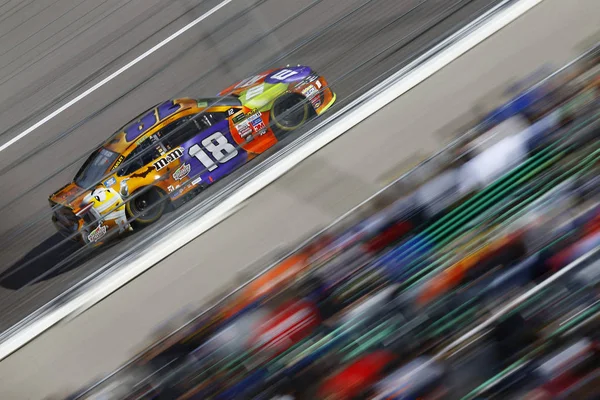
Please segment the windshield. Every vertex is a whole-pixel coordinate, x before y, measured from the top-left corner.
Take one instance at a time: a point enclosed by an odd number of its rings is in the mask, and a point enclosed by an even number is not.
[[[81,168],[75,178],[75,183],[82,188],[88,188],[98,183],[107,171],[109,167],[113,164],[119,155],[116,153],[104,148],[100,148],[90,156]]]

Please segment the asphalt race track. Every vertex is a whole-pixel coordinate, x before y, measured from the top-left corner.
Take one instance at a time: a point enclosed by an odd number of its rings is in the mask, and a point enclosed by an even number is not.
[[[101,266],[129,245],[155,229],[160,229],[160,224],[138,233],[105,250],[65,263],[60,262],[77,249],[71,243],[63,243],[51,224],[47,196],[69,181],[90,151],[116,129],[142,110],[167,98],[179,96],[211,96],[236,81],[272,66],[300,63],[310,65],[327,78],[337,93],[339,106],[360,93],[369,82],[415,56],[426,47],[495,4],[495,0],[269,0],[248,0],[231,2],[190,30],[0,153],[0,260],[0,330],[6,329]],[[70,99],[218,4],[216,0],[114,0],[92,1],[38,0],[32,1],[8,1],[0,8],[0,82],[0,146]],[[174,218],[213,194],[243,172],[245,168],[164,219]],[[325,222],[362,197],[362,190],[346,197],[347,203],[325,213]],[[300,183],[291,189],[290,195],[304,197],[320,182]],[[317,175],[326,176],[326,165]],[[371,193],[370,186],[360,187]],[[248,254],[247,263],[255,260]]]
[[[0,398],[19,399],[37,399],[51,391],[75,387],[115,368],[138,349],[141,341],[162,322],[186,305],[196,306],[204,301],[246,266],[278,246],[285,246],[330,221],[381,187],[384,181],[405,167],[400,161],[419,157],[440,147],[449,132],[478,115],[478,103],[491,101],[489,94],[500,90],[549,61],[556,67],[580,54],[593,38],[598,39],[597,17],[600,5],[596,0],[572,0],[567,4],[561,0],[547,0],[529,13],[344,135],[299,165],[295,169],[249,200],[242,210],[166,259],[136,280],[77,318],[58,325],[24,348],[0,363]],[[64,284],[98,265],[93,262],[35,286],[40,288],[58,281]]]

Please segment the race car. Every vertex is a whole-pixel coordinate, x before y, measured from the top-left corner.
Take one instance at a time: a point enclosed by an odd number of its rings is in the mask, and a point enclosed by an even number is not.
[[[176,206],[272,147],[287,133],[297,129],[312,117],[320,115],[332,106],[336,97],[324,78],[307,66],[296,66],[269,70],[241,81],[220,92],[217,97],[200,99],[182,98],[166,101],[144,112],[121,128],[89,156],[72,181],[48,198],[54,213],[52,219],[58,231],[67,237],[86,243],[100,244],[111,236],[156,222],[170,205]]]

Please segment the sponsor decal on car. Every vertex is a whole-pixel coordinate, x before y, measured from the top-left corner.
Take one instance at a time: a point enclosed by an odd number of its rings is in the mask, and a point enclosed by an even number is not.
[[[184,149],[181,147],[174,149],[171,153],[153,163],[153,165],[156,171],[159,171],[171,163],[182,157],[184,153],[183,154]]]
[[[315,109],[318,109],[321,105],[321,100],[319,96],[316,96],[310,99],[311,103]]]
[[[308,98],[310,98],[314,96],[318,93],[317,89],[312,85],[309,86],[302,90],[302,94]]]
[[[251,136],[247,139],[251,139],[252,129],[248,120],[244,121],[234,126],[242,138],[245,138],[250,135]]]
[[[179,167],[173,174],[173,179],[178,180],[180,180],[186,177],[190,173],[191,169],[191,168],[190,164],[186,163],[185,163]]]
[[[234,116],[233,115],[232,122],[235,124],[237,124],[245,120],[246,119],[246,115],[242,112],[241,112]]]
[[[196,185],[201,182],[202,182],[202,178],[200,177],[195,178],[194,181],[193,179],[191,183],[192,185]]]
[[[255,132],[259,133],[264,133],[265,130],[266,132],[266,126],[261,116],[261,112],[257,112],[249,116],[249,121],[253,128]]]
[[[105,236],[107,231],[108,227],[107,225],[100,225],[97,227],[92,231],[90,233],[87,237],[89,241],[89,242],[93,243],[98,241]]]
[[[318,80],[319,76],[316,74],[311,74],[295,85],[295,88],[298,89],[303,86],[304,86],[313,82],[320,88],[321,84]]]
[[[122,162],[124,160],[124,156],[122,155],[121,154],[111,169],[111,171],[114,170],[119,167],[119,166]]]
[[[178,185],[174,188],[174,192],[171,193],[172,198],[176,198],[180,196],[190,188],[193,186],[190,182],[189,182],[183,185]]]
[[[112,177],[110,178],[104,182],[104,186],[106,187],[110,187],[114,185],[116,182],[116,178],[114,177]]]
[[[311,85],[302,90],[302,94],[307,97],[315,109],[319,108],[321,105],[321,100],[319,95],[319,91],[311,84]]]

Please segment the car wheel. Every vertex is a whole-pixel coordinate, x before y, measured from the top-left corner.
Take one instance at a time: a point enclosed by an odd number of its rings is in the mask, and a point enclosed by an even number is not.
[[[132,220],[131,224],[136,228],[154,223],[156,221],[163,215],[167,208],[169,200],[163,191],[156,187],[144,187],[133,193],[133,194],[126,204],[126,210],[128,219]]]
[[[310,106],[308,102],[303,96],[293,93],[289,93],[281,96],[276,99],[273,104],[271,115],[272,120],[274,124],[274,129],[277,136],[281,135],[298,128],[306,122],[310,116]]]

